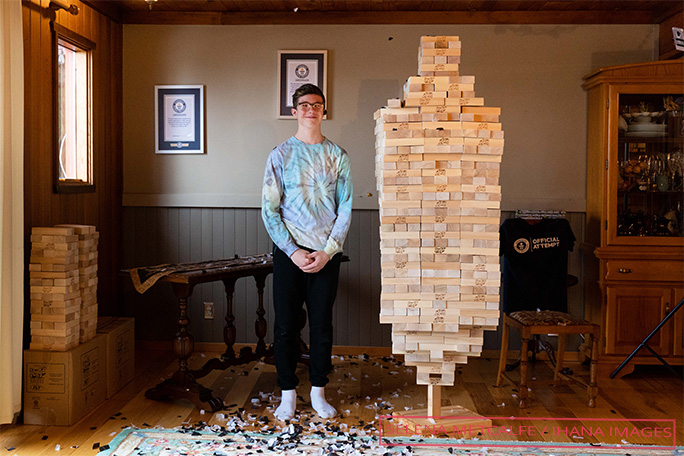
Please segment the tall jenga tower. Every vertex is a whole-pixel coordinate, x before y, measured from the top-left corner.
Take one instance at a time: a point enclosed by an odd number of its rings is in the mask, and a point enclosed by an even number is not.
[[[29,265],[31,322],[30,323],[31,337],[30,350],[47,350],[66,351],[78,345],[79,339],[81,296],[79,285],[78,238],[73,228],[61,227],[36,227],[32,229],[31,240],[32,245]]]
[[[78,237],[78,252],[79,286],[81,300],[80,317],[80,332],[79,341],[83,343],[95,337],[97,328],[98,314],[97,291],[98,278],[97,274],[98,270],[98,248],[99,234],[96,230],[96,226],[87,225],[65,224],[55,226],[73,228],[75,233]]]
[[[484,99],[475,97],[473,76],[460,76],[459,71],[461,44],[457,36],[423,36],[419,48],[419,77],[409,77],[404,87],[403,99],[388,99],[388,106],[376,111],[376,173],[379,193],[382,283],[380,323],[392,323],[393,353],[405,355],[406,364],[417,367],[417,383],[429,385],[454,385],[455,365],[481,353],[484,329],[496,329],[499,316],[499,246],[500,200],[499,172],[504,140],[499,120],[500,108],[484,107]]]

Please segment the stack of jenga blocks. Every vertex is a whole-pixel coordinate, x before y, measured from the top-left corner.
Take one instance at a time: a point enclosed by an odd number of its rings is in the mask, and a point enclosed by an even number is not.
[[[31,240],[32,245],[29,268],[30,280],[31,341],[30,346],[31,350],[50,350],[63,351],[71,349],[79,344],[80,313],[81,301],[79,285],[78,246],[78,237],[72,228],[36,227],[32,229]]]
[[[99,234],[96,230],[96,226],[86,225],[56,225],[59,227],[68,227],[73,228],[76,235],[78,235],[78,252],[79,284],[81,301],[80,320],[80,343],[83,343],[95,337],[97,328],[98,316],[97,289],[98,279],[97,275],[98,269],[98,250]]]
[[[403,98],[388,100],[388,106],[376,111],[376,173],[379,190],[382,285],[380,323],[392,323],[393,353],[405,355],[406,364],[417,367],[417,384],[454,385],[455,365],[481,353],[484,330],[495,330],[499,317],[499,246],[500,200],[499,172],[504,140],[499,121],[500,108],[484,107],[484,99],[475,97],[473,76],[459,76],[461,44],[456,36],[425,37],[421,38],[419,54],[419,77],[409,77],[404,87]]]
[[[29,268],[30,280],[31,341],[30,350],[66,351],[94,337],[97,324],[97,242],[98,234],[93,226],[69,225],[52,227],[33,227],[30,239],[32,243]]]

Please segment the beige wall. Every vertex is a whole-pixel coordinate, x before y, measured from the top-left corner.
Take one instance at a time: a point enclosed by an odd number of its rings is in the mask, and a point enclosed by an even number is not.
[[[461,75],[475,75],[476,96],[485,97],[485,105],[501,107],[506,140],[501,178],[504,209],[529,208],[585,211],[586,96],[581,87],[583,76],[601,67],[656,59],[658,47],[658,27],[649,25],[611,26],[345,26],[166,26],[124,25],[123,65],[124,121],[124,205],[207,207],[259,207],[264,162],[271,149],[296,131],[294,121],[277,119],[277,50],[282,49],[328,49],[328,120],[323,124],[324,133],[350,153],[355,187],[355,208],[377,208],[374,172],[374,113],[388,98],[399,97],[404,79],[417,73],[417,49],[420,35],[459,35],[463,44]],[[155,84],[204,84],[206,97],[206,155],[154,155],[154,89]]]

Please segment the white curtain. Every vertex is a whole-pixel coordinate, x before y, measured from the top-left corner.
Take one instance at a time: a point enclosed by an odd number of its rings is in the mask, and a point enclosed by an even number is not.
[[[21,0],[0,0],[0,424],[10,423],[21,408],[22,376],[22,352],[24,297],[23,171],[24,83],[22,20]]]

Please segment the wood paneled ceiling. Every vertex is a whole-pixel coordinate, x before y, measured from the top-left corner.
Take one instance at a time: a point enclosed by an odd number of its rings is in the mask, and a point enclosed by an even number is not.
[[[283,0],[158,0],[82,0],[87,4],[119,22],[127,24],[385,24],[658,24],[683,10],[683,0],[610,0],[590,1],[568,0],[554,1],[502,0]]]

